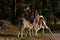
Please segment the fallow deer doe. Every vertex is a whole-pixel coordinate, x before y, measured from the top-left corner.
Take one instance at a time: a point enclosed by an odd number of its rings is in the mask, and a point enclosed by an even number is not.
[[[33,27],[35,31],[35,36],[37,36],[37,33],[42,27],[43,31],[43,35],[44,33],[44,29],[45,27],[48,31],[49,29],[49,31],[53,37],[54,37],[52,32],[48,26],[47,25],[44,19],[40,19],[40,16],[38,15],[37,14],[36,18],[35,18],[33,23]]]

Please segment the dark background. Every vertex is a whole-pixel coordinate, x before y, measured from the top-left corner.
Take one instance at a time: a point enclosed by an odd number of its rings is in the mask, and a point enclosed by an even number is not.
[[[42,14],[45,18],[46,22],[47,20],[47,25],[49,25],[51,29],[56,29],[56,30],[60,29],[59,25],[60,27],[60,23],[57,22],[60,22],[60,0],[0,0],[0,20],[3,20],[1,19],[6,20],[7,20],[11,22],[11,23],[16,25],[17,24],[18,24],[20,16],[21,17],[25,17],[23,10],[23,8],[22,4],[29,4],[32,9],[34,8],[34,9],[38,10],[39,14]]]

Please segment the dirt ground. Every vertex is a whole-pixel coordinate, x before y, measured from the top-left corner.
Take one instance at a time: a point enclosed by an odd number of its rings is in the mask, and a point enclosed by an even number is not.
[[[60,40],[60,33],[55,33],[53,34],[54,36],[54,40]],[[45,34],[50,36],[52,35],[50,34]]]

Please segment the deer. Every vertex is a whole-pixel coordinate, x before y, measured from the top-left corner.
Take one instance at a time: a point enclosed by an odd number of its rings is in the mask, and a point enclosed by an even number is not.
[[[37,14],[33,20],[33,18],[32,16],[33,22],[34,23],[32,23],[24,18],[22,18],[23,23],[22,21],[23,26],[22,24],[20,31],[21,30],[18,34],[18,38],[21,33],[21,37],[23,37],[23,32],[25,28],[29,28],[29,32],[31,37],[31,34],[36,36],[39,34],[37,33],[42,27],[43,31],[43,35],[44,34],[44,30],[45,28],[48,29],[52,36],[53,36],[53,34],[49,27],[47,25],[44,19],[42,18],[41,20],[40,16],[36,10],[35,11]],[[31,11],[28,5],[24,10],[24,11],[28,11],[29,15],[30,13]],[[34,35],[34,30],[35,30],[35,34]],[[31,31],[32,29],[32,33]],[[31,16],[29,16],[29,17],[30,17]]]
[[[23,34],[24,29],[29,28],[30,36],[32,36],[30,35],[34,33],[30,32],[32,29],[33,31],[33,23],[34,19],[37,14],[37,11],[35,10],[31,10],[29,6],[29,5],[26,4],[26,6],[24,3],[23,7],[23,11],[25,11],[28,17],[26,18],[28,19],[22,18],[22,25],[21,23],[22,26],[20,28],[21,31],[18,33],[18,37],[19,37],[20,33],[22,38]],[[31,14],[31,12],[32,12],[32,13]],[[35,12],[35,13],[34,14],[34,12]]]
[[[21,33],[21,37],[23,37],[23,33],[24,29],[28,28],[29,29],[29,33],[31,37],[31,31],[33,27],[33,26],[29,21],[24,18],[21,18],[22,22],[22,24],[20,28],[20,30],[18,34],[18,38]]]
[[[44,31],[45,27],[48,31],[49,29],[49,31],[54,38],[52,31],[51,30],[47,25],[45,21],[43,16],[37,15],[35,19],[34,20],[33,24],[33,28],[35,31],[35,36],[38,36],[38,32],[42,27],[43,31],[42,33],[44,34]]]

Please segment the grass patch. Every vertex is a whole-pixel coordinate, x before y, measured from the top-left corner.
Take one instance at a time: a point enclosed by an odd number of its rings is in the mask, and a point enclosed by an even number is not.
[[[53,40],[51,36],[43,35],[39,33],[39,36],[35,37],[31,37],[27,36],[29,37],[22,37],[24,38],[19,37],[21,38],[13,37],[0,37],[1,38],[5,39],[8,40],[6,39],[11,40]]]
[[[8,34],[6,35],[0,35],[0,38],[12,40],[53,40],[52,36],[50,35],[51,36],[46,35],[43,35],[40,33],[39,32],[37,37],[31,37],[29,36],[21,38],[21,37],[18,38],[17,36],[13,35],[12,36],[8,36]]]
[[[8,30],[4,30],[0,29],[0,40],[2,39],[9,40],[53,40],[53,38],[52,37],[47,35],[43,35],[40,33],[39,32],[37,37],[28,37],[30,36],[26,37],[20,38],[22,37],[18,38],[17,39],[18,29],[19,31],[19,26],[15,25],[13,25],[8,21],[4,21],[2,21],[6,23],[7,22],[8,26],[9,24],[9,29]]]

